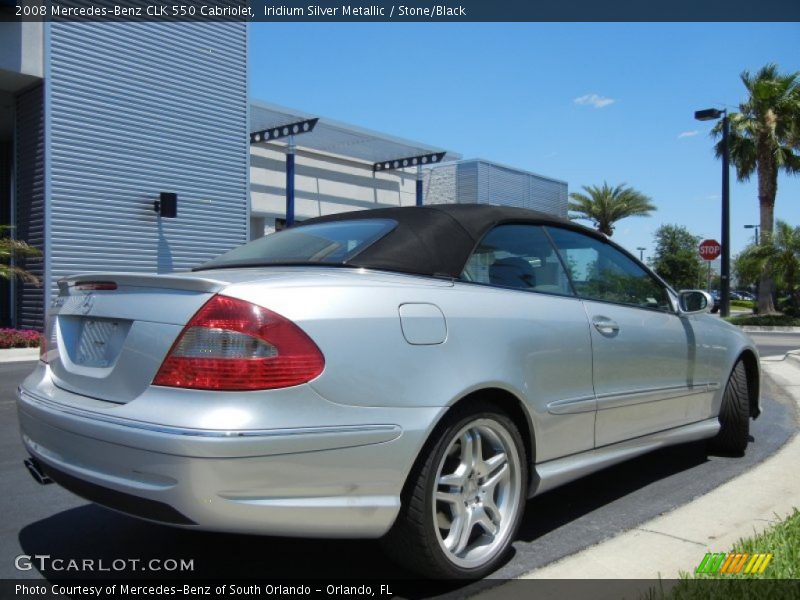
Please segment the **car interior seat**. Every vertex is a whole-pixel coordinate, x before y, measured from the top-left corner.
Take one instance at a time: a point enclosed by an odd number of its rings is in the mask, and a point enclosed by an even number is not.
[[[496,260],[489,268],[489,278],[491,284],[507,287],[527,289],[532,288],[536,286],[536,275],[535,271],[528,261],[519,257],[510,257]]]

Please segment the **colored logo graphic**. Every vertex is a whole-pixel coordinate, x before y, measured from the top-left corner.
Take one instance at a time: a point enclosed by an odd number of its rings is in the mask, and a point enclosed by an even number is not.
[[[746,553],[707,553],[694,573],[701,574],[758,574],[763,573],[773,557],[773,553],[756,553],[752,554]]]

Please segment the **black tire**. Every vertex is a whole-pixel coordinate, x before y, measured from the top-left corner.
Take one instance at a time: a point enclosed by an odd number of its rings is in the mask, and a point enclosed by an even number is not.
[[[719,418],[721,427],[716,437],[711,440],[710,449],[716,453],[727,455],[740,456],[744,454],[749,441],[750,412],[747,373],[744,363],[740,360],[735,366],[729,378],[723,395]]]
[[[517,533],[527,498],[528,467],[525,446],[517,426],[496,406],[487,402],[476,402],[466,406],[454,408],[437,427],[412,468],[401,497],[401,509],[394,526],[382,541],[384,549],[395,561],[424,576],[440,579],[469,579],[480,578],[496,569],[503,560]],[[480,438],[487,469],[469,469],[470,475],[463,478],[463,485],[455,484],[451,487],[441,482],[441,477],[453,477],[447,467],[449,461],[459,462],[456,472],[463,466],[462,459],[478,443],[469,442],[465,452],[463,439],[474,432],[474,439]],[[480,482],[488,484],[500,475],[505,466],[487,467],[500,454],[499,447],[506,451],[509,485],[501,489],[498,482],[487,490],[491,500],[484,505],[485,491]],[[497,535],[492,535],[486,527],[465,516],[478,509],[485,519],[489,515],[489,525],[497,528]],[[462,550],[463,556],[445,546],[452,535],[454,540],[477,538]],[[447,496],[461,498],[457,503],[439,500],[443,485],[447,488]],[[464,534],[458,535],[457,512],[465,521]],[[498,453],[486,459],[487,445]],[[447,517],[443,512],[448,512],[451,520],[444,526]],[[466,496],[472,497],[468,506]],[[502,505],[508,509],[504,515]],[[457,564],[460,560],[469,564]]]

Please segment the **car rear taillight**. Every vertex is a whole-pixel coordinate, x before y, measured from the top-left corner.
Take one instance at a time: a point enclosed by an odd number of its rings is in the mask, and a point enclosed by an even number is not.
[[[302,384],[318,376],[324,368],[324,358],[320,350],[304,331],[287,319],[265,308],[231,297],[216,295],[199,310],[183,329],[160,368],[153,382],[154,385],[198,389],[240,391],[282,388]]]

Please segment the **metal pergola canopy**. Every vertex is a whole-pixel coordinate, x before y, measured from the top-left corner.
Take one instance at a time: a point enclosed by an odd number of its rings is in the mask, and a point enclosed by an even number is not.
[[[441,148],[377,132],[297,110],[258,101],[252,101],[250,107],[250,131],[254,133],[279,128],[289,124],[318,119],[312,131],[299,134],[295,143],[300,147],[350,158],[370,163],[374,165],[412,157],[427,155],[438,155],[442,157],[436,162],[461,159],[461,155]]]
[[[286,226],[290,228],[294,224],[295,208],[295,154],[297,145],[307,149],[371,163],[373,172],[410,168],[417,168],[416,203],[419,207],[423,204],[422,165],[438,163],[446,159],[459,159],[460,155],[438,148],[372,131],[291,109],[261,102],[250,102],[250,144],[262,144],[286,140]]]

